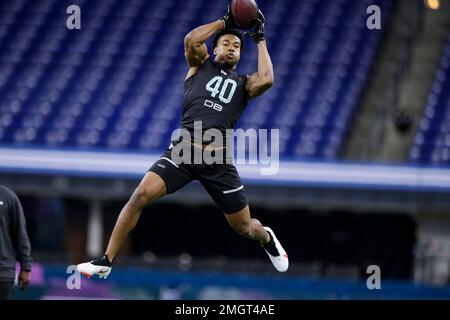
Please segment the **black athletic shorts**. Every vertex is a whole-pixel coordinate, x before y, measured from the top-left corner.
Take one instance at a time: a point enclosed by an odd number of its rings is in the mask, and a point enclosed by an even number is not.
[[[210,165],[204,164],[176,164],[171,157],[171,148],[168,148],[159,160],[155,162],[149,170],[159,175],[165,181],[167,194],[172,194],[193,180],[198,180],[203,186],[224,214],[229,214],[235,213],[246,207],[248,203],[247,199],[243,191],[244,187],[236,169],[233,164],[214,164]]]

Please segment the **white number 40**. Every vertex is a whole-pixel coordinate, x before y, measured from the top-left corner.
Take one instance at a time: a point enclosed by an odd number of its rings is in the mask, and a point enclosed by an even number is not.
[[[224,103],[229,103],[232,99],[234,94],[237,87],[237,84],[235,80],[230,79],[226,79],[224,82],[223,81],[223,77],[217,76],[213,78],[207,83],[206,88],[207,91],[211,92],[211,97],[215,98],[219,93],[219,100]],[[231,88],[229,92],[227,97],[224,97],[226,96],[229,85],[231,85]],[[222,81],[223,85],[221,89],[220,88]]]

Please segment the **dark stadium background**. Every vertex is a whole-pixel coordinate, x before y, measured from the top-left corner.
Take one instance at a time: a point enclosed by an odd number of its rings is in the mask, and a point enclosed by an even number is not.
[[[147,207],[115,263],[111,276],[105,281],[82,279],[80,291],[67,289],[67,267],[102,254],[118,214],[146,170],[168,145],[171,132],[179,125],[186,68],[183,52],[183,36],[194,27],[223,17],[228,1],[122,0],[5,0],[0,2],[0,183],[16,191],[24,207],[35,261],[30,290],[13,295],[18,299],[90,298],[135,299],[423,299],[450,297],[450,79],[450,6],[448,1],[398,0],[257,0],[266,17],[266,35],[275,70],[276,83],[267,94],[251,102],[239,123],[240,128],[280,129],[280,175],[259,176],[245,166],[239,167],[253,215],[275,230],[289,254],[291,264],[288,274],[277,273],[258,244],[242,239],[227,224],[222,214],[197,182]],[[257,57],[256,47],[249,39],[238,70],[247,74],[256,69]],[[67,7],[74,4],[81,7],[81,30],[66,29]],[[369,290],[366,285],[368,266],[380,266],[382,290]],[[381,10],[381,30],[369,30],[366,25],[368,6],[377,5]]]

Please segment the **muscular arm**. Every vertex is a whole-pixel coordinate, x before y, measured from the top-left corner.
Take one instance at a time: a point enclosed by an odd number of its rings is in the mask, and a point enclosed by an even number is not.
[[[204,62],[209,56],[205,41],[213,35],[218,31],[224,28],[224,20],[217,20],[217,21],[204,25],[198,27],[187,34],[184,40],[185,52],[185,56],[187,61],[190,68],[186,77],[186,79],[190,77],[196,73],[198,69]]]
[[[248,78],[246,86],[246,90],[250,99],[259,96],[269,89],[272,85],[274,80],[274,75],[272,62],[267,48],[266,42],[267,41],[263,40],[258,43],[258,72],[253,74]]]

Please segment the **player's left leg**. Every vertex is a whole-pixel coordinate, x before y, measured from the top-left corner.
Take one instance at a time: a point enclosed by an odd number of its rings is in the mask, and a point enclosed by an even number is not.
[[[263,247],[266,251],[276,269],[281,272],[287,271],[289,264],[287,254],[271,229],[262,225],[260,221],[251,217],[247,199],[244,193],[244,188],[236,169],[233,165],[222,165],[215,164],[207,166],[196,166],[197,175],[199,176],[199,180],[210,195],[225,215],[231,227],[241,235],[249,239],[260,241]]]
[[[261,244],[265,250],[274,266],[279,272],[286,272],[288,268],[289,264],[287,253],[281,245],[272,229],[263,226],[260,221],[252,217],[251,219],[250,212],[248,204],[246,207],[235,213],[225,215],[231,227],[241,235],[247,238],[260,241]]]
[[[270,236],[268,232],[264,228],[260,221],[252,217],[251,219],[249,205],[237,212],[230,214],[225,214],[229,224],[234,230],[242,236],[252,240],[257,240],[264,244],[270,242]]]

